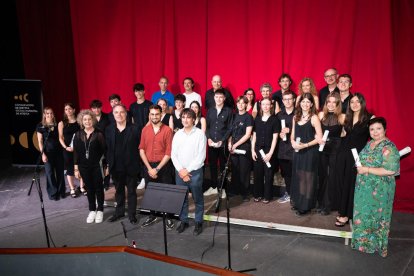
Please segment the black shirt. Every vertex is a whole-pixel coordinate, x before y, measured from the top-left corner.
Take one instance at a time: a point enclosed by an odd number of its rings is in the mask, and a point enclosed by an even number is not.
[[[153,104],[151,101],[145,100],[143,103],[139,104],[135,102],[131,104],[129,110],[132,115],[132,117],[134,121],[134,124],[139,128],[140,132],[144,126],[145,126],[149,119],[149,107]]]
[[[320,102],[319,107],[320,105],[320,110],[322,110],[325,104],[327,96],[331,93],[328,86],[325,86],[320,90],[319,97]],[[338,87],[334,87],[336,88],[331,92],[338,92],[339,94],[339,89]]]
[[[105,151],[106,147],[105,139],[103,133],[96,128],[90,135],[88,139],[85,130],[80,130],[75,134],[74,143],[74,164],[86,168],[90,168],[100,166],[100,160],[103,155]],[[86,154],[88,151],[88,155]]]
[[[348,97],[342,102],[342,113],[345,114],[346,114],[348,107],[350,103],[350,99],[354,96],[350,93]]]
[[[100,119],[94,127],[103,133],[105,133],[106,126],[107,127],[110,123],[110,121],[107,113],[101,112],[101,114]]]
[[[215,107],[216,103],[215,105],[214,94],[215,94],[214,89],[211,89],[207,91],[205,97],[205,106],[206,110],[208,110],[213,107]],[[229,90],[222,88],[224,91],[225,100],[224,105],[225,106],[229,107],[232,111],[235,107],[234,99],[233,97]]]
[[[207,138],[213,140],[213,142],[217,142],[222,141],[224,146],[226,140],[230,137],[233,114],[232,111],[229,107],[223,106],[219,114],[217,116],[217,110],[215,106],[209,109],[206,116],[207,126],[206,134]]]
[[[58,127],[57,126],[53,126],[49,127],[48,126],[44,126],[40,123],[39,123],[36,128],[36,132],[41,133],[43,138],[44,148],[44,153],[61,151],[62,147],[59,141]]]
[[[235,114],[234,114],[232,126],[232,134],[231,132],[232,140],[232,144],[234,144],[240,140],[246,133],[247,126],[248,127],[252,127],[253,125],[253,117],[249,114],[247,112],[241,115],[237,113]],[[250,150],[250,145],[251,143],[249,138],[247,141],[238,147],[239,149]]]
[[[262,117],[260,116],[256,117],[255,121],[254,122],[254,131],[256,134],[256,140],[255,147],[256,151],[258,151],[263,148],[265,152],[269,151],[271,147],[272,142],[274,133],[280,133],[280,123],[276,116],[275,115],[271,115],[268,119],[267,121],[262,121]]]
[[[283,91],[279,90],[274,93],[273,92],[271,99],[272,97],[272,100],[277,102],[281,110],[282,109],[284,108],[284,105],[282,99],[282,92]]]
[[[286,110],[281,110],[276,116],[279,120],[281,123],[281,120],[285,120],[285,126],[290,129],[290,132],[286,134],[286,141],[285,141],[279,137],[278,148],[278,155],[277,155],[279,159],[292,160],[293,160],[293,155],[294,151],[292,147],[290,138],[295,111],[293,108],[293,111],[289,114],[287,114]]]
[[[125,170],[124,157],[123,147],[125,138],[125,128],[122,132],[117,128],[115,128],[115,146],[114,157],[115,155],[114,162],[114,168],[116,172],[124,172]]]

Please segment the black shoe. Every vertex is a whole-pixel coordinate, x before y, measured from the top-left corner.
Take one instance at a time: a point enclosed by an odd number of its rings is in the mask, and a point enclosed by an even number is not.
[[[172,230],[175,226],[175,224],[173,220],[171,219],[167,219],[166,224],[167,231],[168,230]]]
[[[151,225],[157,221],[157,217],[150,215],[144,222],[142,225],[142,227],[146,227]]]
[[[138,224],[136,223],[138,222],[135,216],[134,217],[130,217],[129,220],[132,225]]]
[[[176,231],[179,233],[181,233],[185,231],[185,228],[186,230],[189,226],[189,224],[185,222],[181,222],[179,226],[177,227]]]
[[[330,211],[326,209],[322,209],[320,213],[320,215],[325,216],[329,215],[330,213]]]
[[[197,236],[202,233],[203,230],[202,223],[196,223],[195,226],[193,233],[193,235]]]
[[[110,222],[114,222],[124,217],[126,215],[120,215],[114,214],[111,218],[110,217],[108,221]]]

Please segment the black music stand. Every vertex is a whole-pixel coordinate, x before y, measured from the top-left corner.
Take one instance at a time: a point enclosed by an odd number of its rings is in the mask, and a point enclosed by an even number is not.
[[[149,182],[146,188],[141,205],[140,209],[146,209],[152,211],[163,213],[164,246],[165,248],[165,255],[168,255],[167,245],[166,224],[166,217],[167,213],[175,214],[179,215],[181,211],[188,188],[185,186],[181,186],[169,184]]]

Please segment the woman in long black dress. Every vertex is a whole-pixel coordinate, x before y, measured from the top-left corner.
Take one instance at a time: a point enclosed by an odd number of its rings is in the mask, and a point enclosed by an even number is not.
[[[85,184],[87,191],[87,195],[90,211],[86,220],[87,223],[101,223],[103,219],[104,190],[100,162],[106,148],[105,139],[103,133],[94,127],[96,124],[96,115],[89,110],[82,110],[78,115],[77,120],[81,128],[75,135],[74,144],[74,167],[75,177],[79,179],[82,178]]]
[[[338,227],[343,227],[351,219],[353,214],[354,194],[355,184],[357,172],[355,165],[355,161],[352,154],[351,149],[355,147],[358,153],[363,149],[366,144],[369,137],[369,131],[368,124],[372,115],[368,113],[364,96],[359,93],[355,93],[350,100],[350,104],[346,114],[344,129],[347,135],[342,139],[340,149],[338,155],[338,161],[336,167],[336,179],[335,183],[337,184],[339,204],[338,209],[339,216],[336,219],[335,225]]]
[[[301,216],[306,214],[314,207],[316,199],[316,194],[318,170],[318,144],[322,137],[321,125],[318,117],[316,114],[316,109],[314,97],[309,93],[304,93],[300,98],[299,106],[296,110],[292,125],[292,129],[291,140],[292,146],[295,150],[293,158],[293,166],[291,194],[291,198],[293,205],[293,209],[296,210],[296,215]]]
[[[248,190],[250,183],[250,174],[252,165],[251,152],[251,143],[250,139],[253,127],[253,118],[246,110],[248,102],[247,96],[239,96],[236,101],[238,112],[233,116],[231,136],[228,141],[228,148],[231,155],[232,171],[232,177],[231,175],[232,182],[230,186],[230,193],[235,194],[240,194],[244,201],[248,201]],[[234,152],[236,149],[245,151],[244,154]]]
[[[64,103],[64,113],[63,120],[58,124],[59,138],[60,143],[63,147],[64,169],[65,174],[67,178],[68,184],[70,188],[70,194],[72,198],[76,197],[74,170],[73,151],[73,142],[75,133],[80,129],[79,125],[76,120],[75,111],[75,106],[71,103]],[[82,193],[87,193],[83,186],[83,182],[81,179],[80,184],[80,189]]]
[[[321,120],[322,132],[329,131],[326,142],[322,142],[324,145],[323,151],[319,155],[319,184],[317,198],[318,212],[319,210],[321,215],[328,215],[331,210],[338,210],[338,201],[335,180],[335,174],[334,174],[337,161],[337,154],[339,150],[341,139],[341,135],[346,115],[341,113],[342,106],[340,96],[338,92],[332,92],[327,97],[322,112],[319,113],[319,119]]]
[[[59,142],[59,135],[53,110],[49,107],[45,107],[43,110],[43,117],[42,122],[38,124],[36,129],[39,149],[42,154],[41,158],[44,163],[45,169],[48,196],[50,200],[58,200],[65,197],[65,189],[64,172],[62,148]]]
[[[174,128],[173,119],[171,114],[167,112],[168,110],[168,105],[167,101],[163,98],[161,98],[157,101],[157,105],[159,105],[160,106],[162,111],[161,116],[161,122],[166,125],[170,127],[172,131]]]

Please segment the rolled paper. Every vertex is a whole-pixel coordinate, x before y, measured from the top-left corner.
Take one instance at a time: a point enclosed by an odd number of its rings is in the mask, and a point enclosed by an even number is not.
[[[281,126],[282,130],[284,128],[286,128],[285,119],[282,119],[281,122]],[[287,140],[286,135],[285,135],[283,139],[283,141],[286,141]]]
[[[302,138],[298,137],[296,139],[296,143],[300,143],[301,139]],[[295,152],[299,152],[299,150],[297,149],[295,149]]]
[[[262,148],[259,152],[261,155],[263,160],[264,156],[265,158],[265,154]],[[268,162],[265,162],[268,168],[271,168],[271,164],[267,161]]]
[[[71,142],[69,146],[69,147],[73,148],[73,144],[75,136],[75,134],[74,132],[72,139],[71,138]]]
[[[239,154],[244,154],[242,155],[246,154],[246,150],[239,149],[235,149],[234,152],[234,153]]]
[[[399,151],[400,157],[401,157],[411,152],[411,148],[409,147],[405,147],[405,148]]]
[[[360,162],[358,153],[356,148],[352,148],[351,150],[355,161],[355,165],[358,167],[362,166]]]
[[[325,130],[324,134],[322,138],[323,141],[326,142],[329,134],[329,130]],[[319,151],[322,152],[324,148],[325,144],[326,143],[322,144],[319,146]]]

